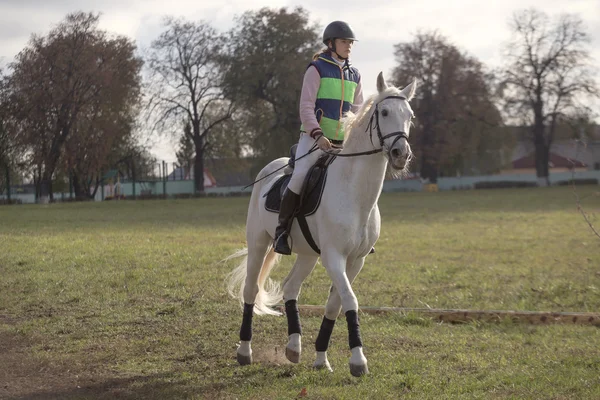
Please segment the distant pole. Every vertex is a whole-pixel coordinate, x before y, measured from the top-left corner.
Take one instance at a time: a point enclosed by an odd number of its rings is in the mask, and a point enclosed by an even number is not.
[[[136,182],[135,169],[135,165],[136,164],[132,163],[132,194],[134,201],[136,198]]]
[[[11,194],[10,175],[10,170],[7,164],[5,167],[6,172],[7,192],[7,196],[8,204],[12,203],[11,202]]]
[[[105,199],[104,185],[104,181],[102,173],[102,170],[101,173],[101,178],[100,182],[101,192],[101,201],[104,201]]]
[[[73,197],[73,184],[72,173],[73,172],[69,171],[69,198],[72,199]]]
[[[166,188],[166,184],[167,174],[166,170],[167,166],[166,162],[163,159],[162,164],[162,170],[163,174],[162,178],[163,184],[163,195],[165,199],[167,197]]]

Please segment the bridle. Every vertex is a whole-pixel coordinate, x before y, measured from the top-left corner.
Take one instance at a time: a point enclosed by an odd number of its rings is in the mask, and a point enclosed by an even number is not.
[[[381,147],[373,150],[354,153],[338,153],[330,151],[325,151],[326,153],[340,157],[351,157],[355,156],[375,154],[383,151],[385,147],[385,140],[391,137],[396,137],[392,143],[391,146],[387,147],[386,152],[389,160],[391,150],[398,140],[405,138],[408,142],[408,135],[403,131],[398,131],[386,134],[384,137],[379,126],[379,104],[385,100],[390,99],[397,99],[406,100],[405,96],[391,95],[382,99],[375,105],[375,109],[370,119],[365,132],[369,132],[370,139],[373,146],[375,147],[373,140],[373,130],[376,131]]]
[[[373,143],[373,121],[375,121],[375,126],[378,138],[379,138],[381,149],[385,148],[385,139],[396,136],[394,140],[389,148],[390,150],[396,143],[396,142],[402,138],[408,139],[408,135],[403,131],[399,131],[393,132],[383,136],[379,124],[379,111],[378,107],[380,103],[387,99],[394,98],[403,100],[407,99],[403,96],[393,95],[386,97],[376,104],[374,113],[372,114],[371,118],[367,127],[367,131],[370,131],[370,137],[372,145]]]

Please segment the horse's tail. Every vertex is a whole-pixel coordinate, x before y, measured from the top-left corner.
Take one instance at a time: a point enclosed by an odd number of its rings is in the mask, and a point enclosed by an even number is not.
[[[255,300],[254,312],[259,315],[267,314],[274,315],[281,315],[281,313],[271,308],[282,301],[283,295],[279,284],[273,281],[269,278],[269,274],[278,263],[281,256],[273,251],[272,246],[266,254],[258,276],[257,283],[259,290]],[[228,276],[227,288],[231,296],[238,299],[243,306],[244,300],[244,290],[247,273],[247,259],[248,249],[244,248],[229,256],[224,261],[244,256],[241,262]]]

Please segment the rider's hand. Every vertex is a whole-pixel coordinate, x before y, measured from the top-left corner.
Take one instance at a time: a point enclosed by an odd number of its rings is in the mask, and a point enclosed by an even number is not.
[[[320,136],[317,140],[317,144],[319,148],[323,151],[327,151],[331,150],[332,145],[328,138],[324,136]]]

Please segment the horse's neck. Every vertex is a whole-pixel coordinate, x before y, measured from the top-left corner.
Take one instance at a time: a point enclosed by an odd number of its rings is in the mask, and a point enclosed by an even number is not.
[[[371,139],[368,130],[366,120],[365,122],[352,128],[351,132],[349,132],[348,137],[344,143],[344,153],[356,153],[361,152],[368,151],[373,149],[374,144],[371,144]]]
[[[337,195],[346,195],[356,200],[355,204],[362,211],[369,212],[377,201],[381,192],[387,166],[387,162],[380,152],[375,154],[355,156],[356,157],[338,157],[332,165],[332,168],[336,163],[339,170],[340,189],[342,192]],[[343,153],[349,154],[363,152],[374,149],[367,132],[365,132],[365,126],[356,126],[348,139],[344,145]],[[379,144],[375,142],[375,147]]]

